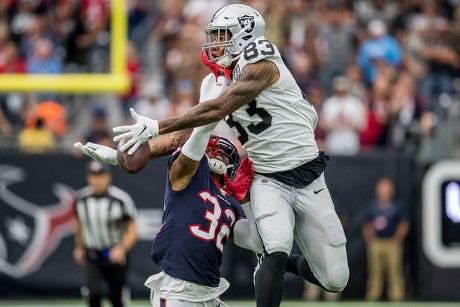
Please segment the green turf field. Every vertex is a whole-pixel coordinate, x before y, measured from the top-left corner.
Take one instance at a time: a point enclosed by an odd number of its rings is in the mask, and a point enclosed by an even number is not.
[[[460,306],[460,302],[415,302],[393,303],[379,302],[373,303],[358,301],[325,302],[289,301],[284,301],[280,306],[285,307],[361,307],[407,307],[456,307]],[[68,307],[87,307],[82,301],[65,301],[61,300],[47,301],[0,301],[0,307]],[[230,307],[254,307],[255,303],[252,301],[226,301],[225,303]],[[146,301],[133,301],[128,307],[151,307],[151,305]],[[104,302],[103,307],[110,307],[109,302]]]

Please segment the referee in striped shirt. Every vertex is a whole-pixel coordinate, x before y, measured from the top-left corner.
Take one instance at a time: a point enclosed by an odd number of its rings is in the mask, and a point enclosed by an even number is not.
[[[111,184],[112,178],[109,165],[93,161],[87,165],[87,179],[88,185],[77,192],[75,200],[76,231],[75,236],[75,246],[73,254],[75,261],[80,265],[85,265],[85,281],[86,289],[83,293],[88,299],[88,306],[93,307],[100,307],[102,295],[102,282],[106,281],[109,289],[109,299],[114,307],[124,307],[122,294],[127,278],[127,253],[137,241],[136,214],[135,204],[130,196],[125,192]]]

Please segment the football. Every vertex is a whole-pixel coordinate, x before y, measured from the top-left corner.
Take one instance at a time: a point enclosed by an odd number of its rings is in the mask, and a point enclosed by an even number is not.
[[[132,174],[137,173],[143,169],[147,164],[150,159],[150,148],[148,142],[142,144],[132,155],[128,155],[129,148],[124,152],[121,151],[120,148],[124,143],[126,141],[122,140],[118,143],[117,152],[117,160],[119,167],[128,173]]]

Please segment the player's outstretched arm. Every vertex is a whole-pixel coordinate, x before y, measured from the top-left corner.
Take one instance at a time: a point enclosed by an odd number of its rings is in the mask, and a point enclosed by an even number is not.
[[[131,154],[143,143],[151,139],[167,133],[201,126],[217,122],[241,107],[249,103],[253,100],[266,88],[277,81],[279,78],[279,72],[275,64],[267,60],[263,60],[256,63],[247,65],[243,69],[241,80],[235,82],[229,86],[216,98],[201,103],[191,109],[183,115],[159,121],[148,118],[138,114],[132,109],[131,113],[136,122],[135,124],[128,126],[121,126],[113,128],[114,133],[120,133],[114,137],[114,142],[124,138],[128,141],[120,148],[123,152],[132,146],[128,153]]]
[[[151,154],[151,159],[169,155],[175,150],[183,145],[190,136],[193,130],[194,129],[187,129],[163,135],[149,141],[150,152]],[[92,159],[103,163],[117,165],[117,151],[110,147],[90,142],[84,145],[78,142],[74,144],[74,146]]]
[[[155,158],[164,156],[172,154],[176,149],[184,145],[189,138],[193,130],[194,129],[189,129],[181,130],[166,134],[160,136],[156,138],[149,141],[149,145],[151,154],[151,158]]]
[[[208,144],[211,133],[218,123],[213,123],[211,124],[193,129],[191,135],[182,148],[180,153],[176,160],[172,163],[169,174],[169,179],[171,187],[174,191],[180,191],[187,187],[195,174],[204,155]]]
[[[243,69],[241,79],[228,86],[217,98],[203,102],[190,109],[189,111],[182,115],[167,119],[158,122],[159,129],[158,134],[164,134],[179,130],[205,125],[218,121],[222,119],[236,110],[252,101],[266,88],[276,82],[279,78],[279,72],[275,64],[267,60],[263,60],[256,63],[246,65]]]

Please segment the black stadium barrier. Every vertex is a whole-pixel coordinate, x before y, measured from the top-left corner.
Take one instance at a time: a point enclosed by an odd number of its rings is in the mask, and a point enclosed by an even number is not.
[[[89,160],[68,155],[38,155],[0,154],[0,298],[28,298],[79,297],[84,273],[72,259],[73,237],[72,209],[70,203],[72,192],[86,185],[85,166]],[[326,178],[340,216],[347,220],[345,226],[348,242],[347,248],[351,273],[349,283],[342,295],[342,299],[360,299],[364,297],[366,277],[366,262],[365,245],[360,232],[366,206],[374,195],[374,185],[377,179],[385,175],[395,180],[399,196],[408,206],[411,216],[411,232],[406,242],[405,261],[405,270],[408,298],[416,300],[449,300],[460,299],[460,292],[455,290],[460,281],[460,269],[440,267],[431,263],[423,253],[422,244],[421,188],[426,166],[417,164],[413,157],[399,154],[381,153],[369,153],[351,157],[333,155],[326,170]],[[133,176],[113,165],[114,184],[128,192],[133,198],[139,211],[140,240],[131,253],[129,280],[132,296],[148,300],[149,292],[143,284],[148,276],[158,272],[158,268],[149,258],[151,242],[161,222],[167,157],[151,160],[144,170]],[[254,254],[229,243],[225,248],[222,274],[231,284],[230,288],[222,298],[241,299],[254,297],[252,275],[256,260]],[[304,283],[299,277],[287,274],[285,280],[285,297],[296,299],[301,297]]]

